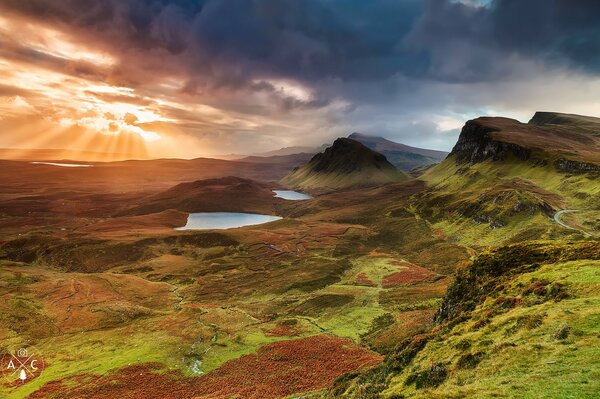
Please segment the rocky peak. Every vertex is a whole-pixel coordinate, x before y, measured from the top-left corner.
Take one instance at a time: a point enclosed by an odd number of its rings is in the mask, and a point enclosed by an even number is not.
[[[514,125],[521,125],[521,123],[515,120],[506,118],[500,118],[482,117],[473,120],[469,120],[462,129],[459,138],[450,155],[455,157],[458,162],[466,162],[475,163],[483,161],[487,159],[500,160],[504,159],[509,155],[513,155],[522,160],[527,160],[531,154],[530,150],[516,144],[496,139],[492,133],[501,131],[504,127]]]
[[[385,156],[370,149],[359,142],[348,138],[337,138],[331,147],[328,147],[325,151],[314,156],[308,164],[315,172],[330,172],[351,173],[355,171],[359,171],[365,168],[374,167],[378,169],[396,169],[393,165],[388,162]]]

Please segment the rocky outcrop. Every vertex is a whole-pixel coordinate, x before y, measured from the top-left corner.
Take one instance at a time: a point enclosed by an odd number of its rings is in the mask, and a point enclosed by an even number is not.
[[[485,124],[486,120],[491,119],[502,119],[508,121],[513,121],[505,118],[479,118],[477,119],[468,121],[462,129],[460,136],[450,155],[455,157],[456,161],[462,163],[475,163],[483,161],[487,159],[498,160],[502,160],[511,155],[523,160],[528,160],[531,155],[531,151],[516,144],[496,140],[492,137],[492,133],[502,130],[496,126]],[[517,120],[513,122],[519,123]]]
[[[593,172],[600,173],[600,165],[585,162],[581,162],[572,160],[564,159],[558,159],[554,164],[557,170],[562,172],[573,173],[589,173]]]

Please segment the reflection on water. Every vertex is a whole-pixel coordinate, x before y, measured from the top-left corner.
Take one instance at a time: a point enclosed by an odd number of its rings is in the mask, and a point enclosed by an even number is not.
[[[277,216],[266,215],[246,213],[220,212],[205,212],[201,213],[191,213],[188,217],[186,225],[175,229],[176,230],[195,230],[218,229],[227,229],[266,223],[281,219],[281,217]]]
[[[93,167],[93,165],[88,164],[84,164],[64,163],[44,162],[31,162],[31,164],[48,165],[62,167]]]
[[[313,197],[307,194],[289,190],[274,190],[272,191],[276,194],[275,197],[280,198],[282,198],[288,200],[307,200],[313,198]]]

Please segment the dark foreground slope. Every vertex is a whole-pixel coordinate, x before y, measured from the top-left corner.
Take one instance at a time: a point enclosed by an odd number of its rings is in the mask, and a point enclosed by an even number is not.
[[[322,191],[329,191],[342,188],[372,186],[404,180],[408,177],[392,165],[383,155],[371,150],[357,141],[345,138],[339,138],[332,145],[323,152],[316,155],[305,165],[296,169],[282,180],[282,184],[303,189]]]

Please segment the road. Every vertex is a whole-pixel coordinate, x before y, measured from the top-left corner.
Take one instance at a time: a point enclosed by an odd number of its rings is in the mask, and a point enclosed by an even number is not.
[[[588,237],[593,237],[593,235],[587,232],[568,225],[561,221],[560,218],[563,214],[568,213],[572,213],[581,212],[581,210],[560,210],[554,214],[554,221],[563,227],[569,229],[581,232],[583,234]]]

